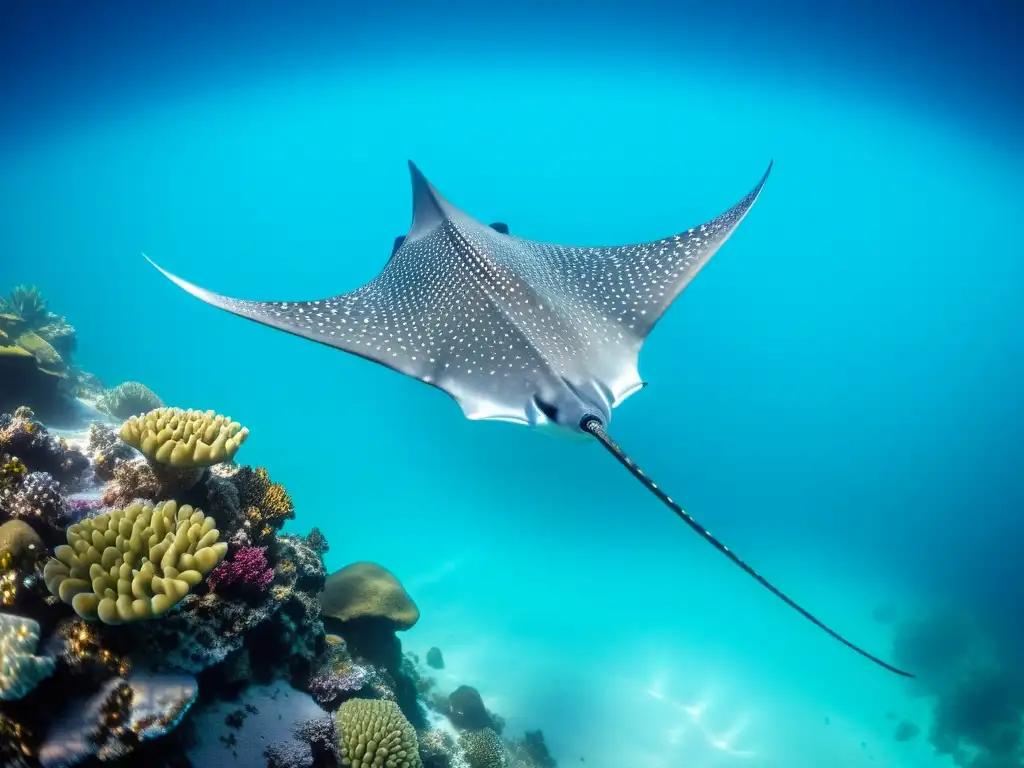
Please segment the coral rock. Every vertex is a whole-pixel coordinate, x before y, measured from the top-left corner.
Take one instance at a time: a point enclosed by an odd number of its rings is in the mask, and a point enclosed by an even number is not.
[[[477,730],[494,727],[494,723],[490,714],[486,709],[480,694],[475,688],[463,685],[454,690],[449,696],[449,708],[448,715],[453,725],[461,729]]]
[[[440,649],[436,647],[431,647],[426,654],[425,661],[428,666],[434,669],[440,670],[444,669],[444,662],[442,653]]]

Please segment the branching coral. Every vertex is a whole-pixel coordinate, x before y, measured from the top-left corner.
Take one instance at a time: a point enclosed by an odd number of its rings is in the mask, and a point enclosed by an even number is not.
[[[118,419],[126,419],[161,408],[165,405],[158,396],[149,388],[139,382],[131,381],[120,384],[106,392],[99,404],[100,408]]]
[[[266,557],[266,547],[243,547],[231,559],[222,562],[207,576],[207,582],[215,592],[231,591],[232,586],[239,591],[265,592],[274,577],[274,570],[268,565]]]
[[[416,731],[404,716],[395,702],[382,700],[353,699],[344,703],[336,713],[335,720],[343,764],[355,768],[370,768],[387,765],[396,768],[418,768],[422,765],[419,754]]]
[[[134,504],[124,510],[114,510],[69,527],[67,531],[68,545],[60,545],[44,569],[44,579],[50,592],[72,606],[79,615],[86,619],[98,618],[106,624],[119,624],[163,615],[184,598],[226,555],[227,544],[220,542],[214,519],[187,505],[179,507],[172,500],[153,507]]]
[[[39,641],[40,626],[34,620],[8,614],[0,614],[0,700],[8,701],[21,699],[33,689],[41,681],[53,673],[56,661],[51,657],[34,655]]]
[[[99,478],[108,481],[113,479],[115,470],[122,462],[129,461],[136,455],[132,448],[119,439],[118,434],[108,427],[95,421],[89,428],[87,448],[92,460],[92,466],[95,473]]]
[[[19,318],[30,328],[35,328],[42,324],[47,318],[47,311],[46,302],[37,286],[19,285],[14,288],[6,300],[0,298],[0,312],[13,314]]]
[[[157,473],[167,479],[174,479],[187,489],[195,485],[209,466],[232,459],[248,434],[248,429],[213,411],[184,410],[176,408],[159,408],[139,416],[131,416],[120,429],[120,438],[144,454]]]
[[[48,472],[32,472],[25,477],[10,506],[10,515],[19,518],[36,520],[52,528],[61,528],[67,521],[69,511],[66,503],[60,492],[60,486]]]
[[[290,496],[283,485],[272,482],[266,469],[261,467],[255,469],[248,467],[241,467],[232,479],[239,492],[239,501],[245,517],[245,527],[251,540],[255,542],[263,542],[269,540],[283,525],[287,520],[294,518],[294,505]]]

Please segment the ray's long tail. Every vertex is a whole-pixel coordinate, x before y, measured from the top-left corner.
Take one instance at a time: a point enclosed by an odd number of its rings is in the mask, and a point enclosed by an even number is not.
[[[684,510],[638,467],[608,434],[602,422],[595,417],[587,417],[579,424],[582,430],[592,435],[637,479],[643,484],[693,530],[772,593],[815,625],[843,644],[869,660],[894,673],[906,677],[915,676],[889,664],[854,644],[829,627],[781,591],[741,559]]]

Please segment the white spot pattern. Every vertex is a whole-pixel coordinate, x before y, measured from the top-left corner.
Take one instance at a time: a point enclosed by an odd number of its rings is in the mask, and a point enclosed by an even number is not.
[[[597,382],[618,401],[638,385],[637,356],[644,339],[681,291],[726,240],[756,200],[768,173],[756,188],[734,207],[712,221],[680,234],[650,243],[608,248],[580,248],[546,244],[503,235],[456,210],[427,234],[406,241],[376,278],[355,291],[330,298],[303,302],[259,302],[225,297],[171,278],[206,302],[264,324],[368,358],[449,392],[471,418],[500,418],[530,422],[533,396],[569,382],[581,389],[586,382]]]

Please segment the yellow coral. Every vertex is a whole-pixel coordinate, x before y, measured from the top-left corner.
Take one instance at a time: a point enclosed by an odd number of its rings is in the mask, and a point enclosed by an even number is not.
[[[163,615],[175,605],[221,561],[227,552],[227,544],[218,541],[219,533],[214,519],[187,505],[180,507],[172,500],[153,506],[136,503],[123,510],[114,510],[69,527],[67,531],[68,545],[60,545],[44,568],[44,580],[48,589],[85,619],[98,618],[106,624],[119,624]]]
[[[157,408],[145,414],[129,418],[121,428],[120,436],[123,441],[141,451],[151,462],[175,468],[204,468],[231,459],[248,436],[248,429],[213,411],[184,410],[176,408]]]
[[[283,485],[272,482],[266,469],[262,467],[255,468],[242,467],[237,474],[235,481],[240,492],[241,505],[246,509],[246,515],[254,522],[262,522],[278,530],[286,520],[294,518],[294,503]]]
[[[382,765],[391,768],[421,768],[416,731],[403,714],[395,702],[383,700],[353,699],[342,704],[335,716],[338,738],[338,743],[343,765],[355,768],[375,768]]]

